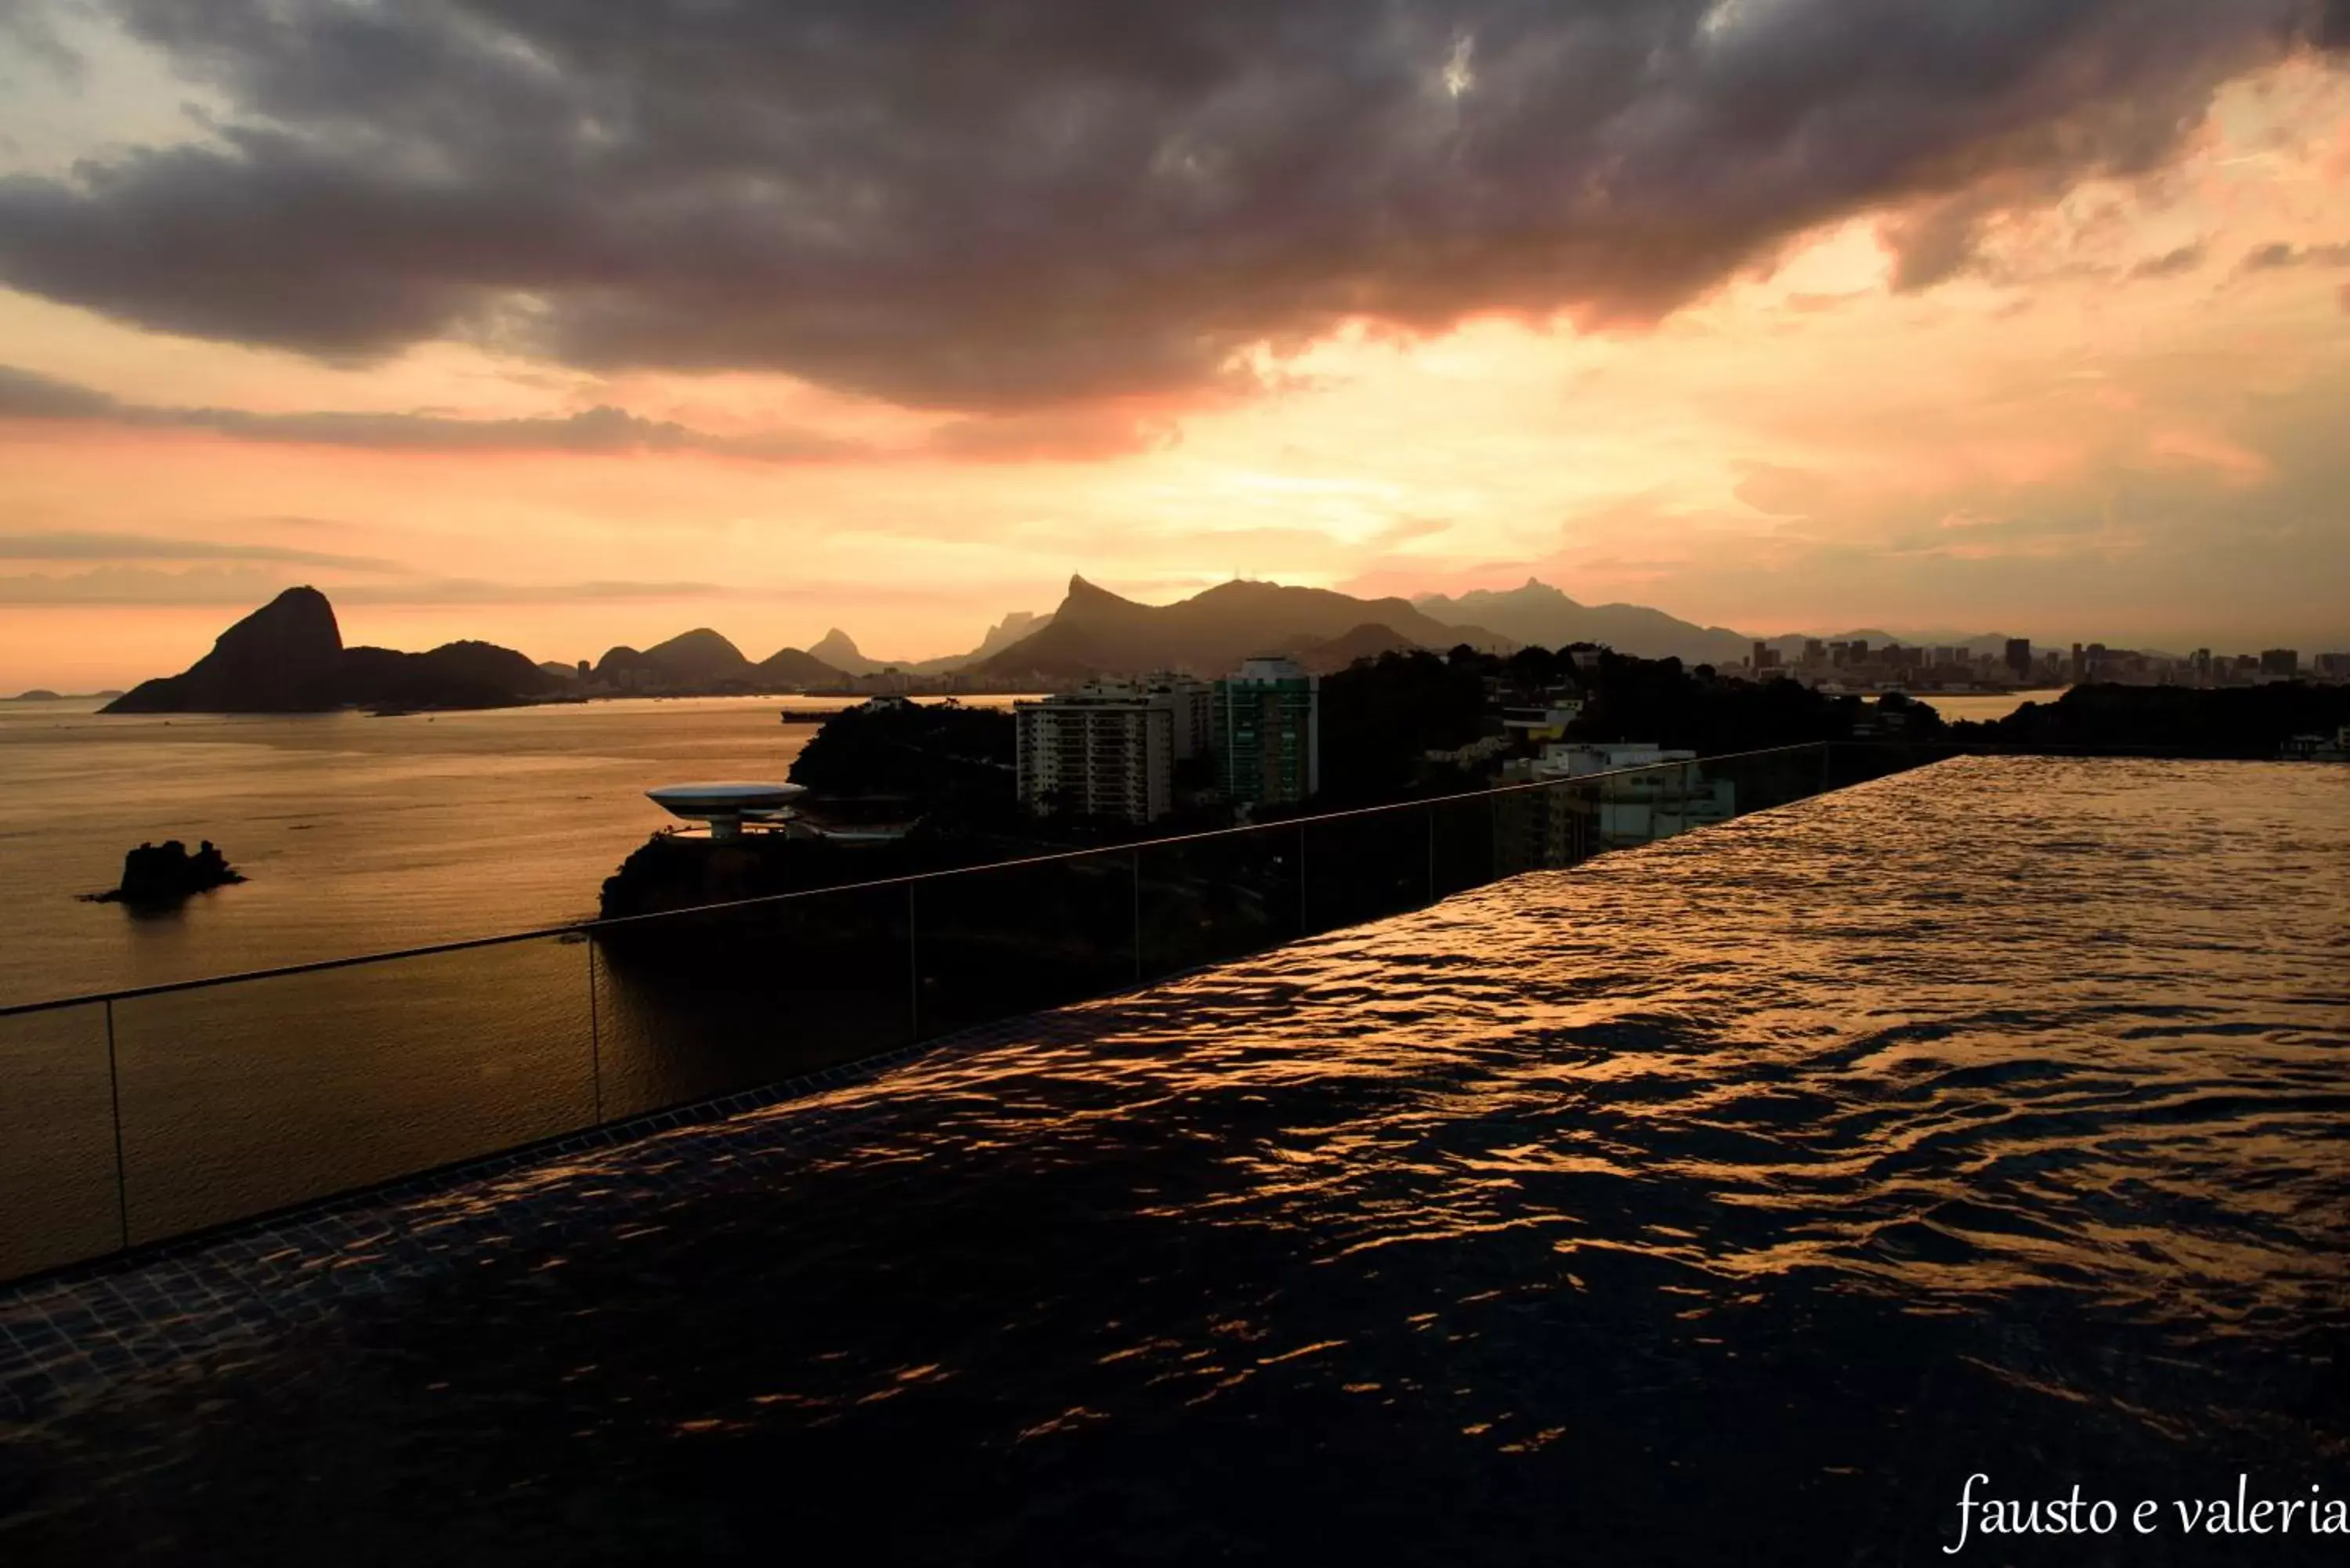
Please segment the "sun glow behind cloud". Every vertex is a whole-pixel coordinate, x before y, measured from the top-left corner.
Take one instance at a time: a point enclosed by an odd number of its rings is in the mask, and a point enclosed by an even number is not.
[[[475,342],[429,341],[363,366],[143,329],[24,294],[0,292],[0,339],[16,367],[138,409],[536,424],[611,409],[703,440],[697,450],[419,449],[100,417],[0,421],[0,535],[129,535],[380,561],[366,570],[276,559],[0,559],[0,685],[115,683],[187,662],[246,593],[311,579],[338,597],[350,638],[411,646],[473,634],[567,659],[711,623],[759,656],[843,625],[870,651],[910,658],[962,649],[1007,609],[1050,607],[1069,572],[1159,600],[1240,574],[1384,593],[1506,586],[1534,573],[1586,600],[1627,598],[1755,632],[1873,623],[2153,643],[2350,642],[2350,464],[2333,438],[2350,400],[2350,96],[2338,75],[2296,60],[2229,87],[2180,159],[2137,179],[2091,181],[1983,220],[1965,262],[1929,288],[1900,292],[1892,208],[1833,220],[1657,322],[1588,329],[1506,308],[1423,335],[1356,317],[1297,340],[1243,347],[1231,380],[1004,411],[919,408],[772,371],[593,371]],[[1477,98],[1488,64],[1465,35],[1440,59],[1447,98]]]

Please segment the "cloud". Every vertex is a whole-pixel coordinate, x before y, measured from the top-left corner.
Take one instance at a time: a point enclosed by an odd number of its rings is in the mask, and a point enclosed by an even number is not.
[[[474,420],[422,412],[261,411],[220,408],[179,408],[130,403],[99,390],[0,364],[0,418],[102,422],[132,427],[200,430],[244,441],[421,452],[549,452],[590,454],[684,452],[784,463],[859,461],[1087,462],[1164,448],[1180,439],[1172,421],[1106,410],[1058,408],[946,421],[910,444],[889,449],[813,431],[777,430],[735,435],[719,434],[604,405],[567,416]]]
[[[119,416],[124,406],[108,394],[13,367],[0,366],[0,418],[55,419],[61,420],[110,419]]]
[[[739,597],[740,590],[712,584],[687,581],[594,581],[542,585],[518,584],[473,579],[444,579],[417,582],[345,585],[333,588],[331,597],[344,603],[381,607],[406,607],[484,605],[506,606],[680,600]]]
[[[2247,254],[2241,264],[2241,270],[2247,272],[2279,270],[2311,265],[2324,266],[2350,266],[2350,243],[2300,247],[2288,243],[2272,243],[2257,247]]]
[[[398,572],[403,569],[395,563],[377,557],[359,556],[262,545],[224,543],[116,533],[57,531],[0,534],[0,560],[114,561],[238,561],[322,566],[369,572]]]
[[[1052,461],[1097,461],[1174,445],[1179,434],[1169,421],[1082,409],[1054,409],[950,421],[931,432],[920,451],[928,456],[994,462]]]
[[[916,406],[997,411],[1252,385],[1241,350],[1297,345],[1349,318],[1430,331],[1478,313],[1568,314],[1586,325],[1648,322],[1823,222],[1897,209],[1898,282],[1915,289],[1953,274],[2005,206],[2045,201],[2082,178],[2162,167],[2220,85],[2304,42],[2350,36],[2342,0],[1840,0],[1734,5],[1711,0],[1429,0],[1367,8],[1351,0],[1209,0],[1143,8],[1062,0],[973,6],[936,0],[549,6],[539,0],[95,0],[229,108],[208,141],[110,152],[63,176],[0,179],[0,282],[151,327],[361,362],[430,338],[465,337],[590,369],[772,369]]]
[[[0,418],[96,421],[132,426],[206,430],[245,441],[421,452],[544,451],[590,453],[691,452],[773,462],[820,461],[848,456],[865,450],[856,444],[813,432],[775,431],[742,436],[720,435],[639,417],[617,407],[602,406],[567,416],[476,421],[426,413],[312,411],[267,412],[220,408],[176,408],[129,403],[103,392],[23,369],[0,365]]]
[[[279,576],[252,567],[199,567],[175,572],[139,566],[108,566],[78,574],[57,575],[37,574],[0,576],[0,604],[21,606],[206,606],[224,605],[249,607],[265,601],[287,585]]]
[[[0,41],[9,45],[24,58],[37,62],[65,84],[78,88],[87,78],[87,60],[61,38],[53,19],[36,6],[13,5],[0,6]]]
[[[1743,475],[1732,492],[1735,497],[1758,512],[1774,516],[1798,516],[1813,513],[1831,504],[1834,493],[1832,483],[1820,473],[1804,469],[1749,460],[1736,465]]]
[[[2199,241],[2174,249],[2161,255],[2142,260],[2130,268],[2128,276],[2133,279],[2154,279],[2178,275],[2197,270],[2204,265],[2207,254],[2205,245]]]
[[[289,578],[252,566],[163,570],[146,566],[107,566],[76,574],[0,576],[0,604],[21,606],[255,606],[290,586]],[[535,585],[470,579],[431,579],[330,585],[330,597],[339,603],[375,607],[511,606],[673,600],[745,597],[742,590],[707,583],[605,581]]]
[[[1374,547],[1390,548],[1419,539],[1438,536],[1451,530],[1454,524],[1451,519],[1432,517],[1401,517],[1381,528],[1368,542]]]

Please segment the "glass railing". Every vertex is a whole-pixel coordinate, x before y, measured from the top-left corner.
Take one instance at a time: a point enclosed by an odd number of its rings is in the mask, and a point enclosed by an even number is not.
[[[1932,760],[1893,749],[1814,744],[1547,781],[1157,841],[0,1011],[0,1280],[44,1271],[562,1137],[769,1085],[978,1025],[1128,988],[1317,933],[1406,911],[1500,879],[1674,836]]]

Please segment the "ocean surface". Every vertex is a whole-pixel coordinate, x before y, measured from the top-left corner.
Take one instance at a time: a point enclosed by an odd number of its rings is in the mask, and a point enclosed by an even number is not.
[[[355,712],[292,716],[98,716],[95,701],[0,703],[0,1005],[537,928],[595,915],[600,884],[650,833],[675,821],[643,797],[647,787],[699,778],[782,779],[816,725],[782,725],[781,711],[837,709],[840,701],[762,697],[608,701],[380,718]],[[213,839],[251,880],[198,896],[172,916],[142,916],[80,898],[115,886],[130,846],[170,838]]]
[[[842,703],[809,698],[642,700],[380,718],[354,712],[291,716],[99,716],[95,700],[0,703],[0,1006],[536,928],[594,915],[601,881],[670,817],[643,797],[647,787],[696,778],[782,779],[815,725],[780,725],[781,710],[823,711]],[[142,916],[82,898],[116,885],[128,847],[172,837],[213,840],[251,880],[193,898],[173,915]],[[1933,699],[1948,718],[1993,719],[2038,694]]]
[[[2003,719],[2026,703],[2049,704],[2060,699],[2067,688],[1998,693],[1920,693],[1917,699],[1933,707],[1945,721],[1987,722]]]
[[[202,1293],[187,1324],[261,1303],[213,1347],[121,1361],[0,1436],[0,1555],[20,1562],[785,1561],[967,1563],[2340,1563],[2347,1536],[2209,1534],[2210,1500],[2350,1499],[2350,769],[2313,765],[1969,757],[1477,892],[1119,998],[1042,1015],[814,1098],[355,1216],[347,1251],[307,1257],[298,1238],[157,1266],[158,1289]],[[2116,1502],[2113,1533],[1957,1542],[1962,1488],[1976,1497]]]

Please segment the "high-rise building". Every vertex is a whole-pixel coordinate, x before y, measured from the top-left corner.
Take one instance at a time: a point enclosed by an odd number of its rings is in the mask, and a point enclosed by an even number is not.
[[[2300,672],[2297,650],[2286,649],[2273,649],[2262,651],[2259,665],[2261,674],[2266,677],[2293,678]]]
[[[1139,701],[1167,708],[1172,716],[1173,755],[1177,761],[1188,760],[1211,749],[1211,689],[1208,684],[1178,673],[1158,672],[1133,679],[1096,679],[1077,685],[1072,696],[1112,701]]]
[[[1181,762],[1211,751],[1212,689],[1208,683],[1180,674],[1162,674],[1146,678],[1145,688],[1156,699],[1164,699],[1174,713],[1174,756]]]
[[[1238,672],[1215,682],[1211,724],[1212,742],[1219,753],[1219,776],[1230,799],[1241,807],[1301,802],[1319,791],[1318,717],[1318,679],[1287,658],[1263,657],[1246,659]]]
[[[1021,802],[1038,814],[1070,814],[1149,823],[1171,809],[1175,730],[1175,705],[1142,697],[1070,693],[1014,704],[1016,726],[1016,786]]]
[[[2011,639],[2006,641],[2004,662],[2012,676],[2019,682],[2027,682],[2031,680],[2033,665],[2032,644],[2028,639]]]
[[[1753,671],[1759,673],[1778,668],[1781,659],[1778,652],[1762,640],[1757,639],[1752,645],[1751,665]]]

